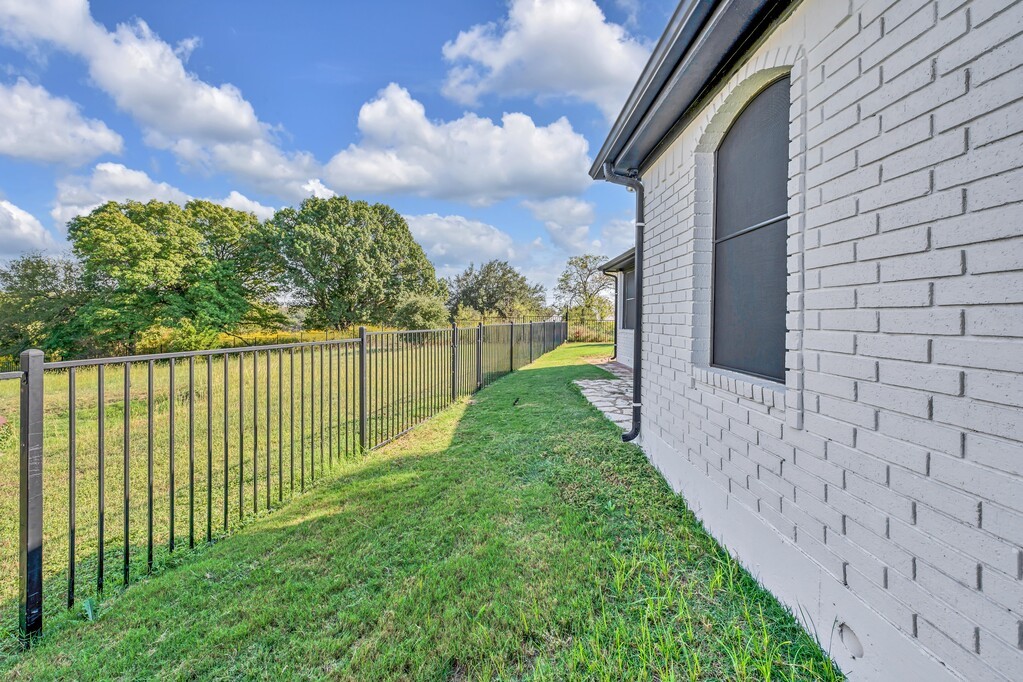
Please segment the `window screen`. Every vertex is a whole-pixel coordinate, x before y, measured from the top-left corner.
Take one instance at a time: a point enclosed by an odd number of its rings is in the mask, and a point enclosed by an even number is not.
[[[767,86],[742,112],[725,135],[716,156],[713,286],[712,365],[784,382],[786,320],[786,266],[789,82],[787,77]]]
[[[634,329],[635,325],[636,313],[635,299],[636,297],[636,279],[634,270],[630,270],[623,273],[622,323],[622,329]]]

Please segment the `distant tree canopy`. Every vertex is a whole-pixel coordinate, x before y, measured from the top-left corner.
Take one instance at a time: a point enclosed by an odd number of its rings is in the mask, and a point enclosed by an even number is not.
[[[63,345],[65,330],[71,325],[79,308],[84,304],[87,298],[82,288],[80,263],[72,258],[46,256],[36,253],[29,253],[0,268],[0,341],[0,355],[14,355],[28,348],[38,348],[48,352],[58,351]]]
[[[507,318],[542,314],[546,308],[546,293],[543,285],[530,283],[527,278],[513,268],[507,261],[492,260],[477,268],[472,264],[461,273],[445,281],[448,292],[448,308],[456,319],[467,319],[464,312],[470,309],[483,315]]]
[[[435,329],[449,324],[450,317],[443,298],[433,294],[420,294],[414,293],[408,295],[398,302],[392,321],[393,326],[403,329],[421,330],[426,329]]]
[[[451,323],[474,324],[482,318],[503,319],[548,314],[545,287],[531,282],[506,261],[492,260],[478,267],[472,265],[448,280],[437,280],[435,270],[402,216],[388,206],[338,197],[306,199],[298,208],[283,208],[262,223],[253,214],[197,199],[182,205],[166,202],[109,202],[68,222],[69,256],[27,254],[0,267],[0,355],[14,355],[31,346],[63,358],[134,353],[156,347],[180,350],[216,347],[221,335],[280,330],[283,326],[341,330],[361,323],[408,328],[436,328]]]
[[[81,284],[88,297],[66,329],[61,350],[69,354],[116,349],[133,352],[144,334],[154,327],[186,327],[200,336],[215,335],[245,322],[266,324],[278,321],[274,301],[278,288],[275,280],[276,260],[267,248],[258,220],[251,214],[197,199],[182,207],[168,202],[110,202],[68,222],[68,238],[81,265]]]
[[[437,295],[438,289],[434,268],[412,235],[404,218],[388,206],[351,200],[341,195],[329,199],[311,198],[304,201],[299,209],[287,208],[279,210],[267,225],[268,239],[279,258],[285,285],[298,304],[309,307],[305,323],[307,327],[340,329],[359,323],[390,324],[396,314],[398,303],[411,294]]]
[[[600,266],[606,259],[603,255],[587,254],[569,258],[556,286],[555,295],[557,303],[570,314],[602,319],[610,316],[613,311],[612,295],[614,280],[600,270]]]

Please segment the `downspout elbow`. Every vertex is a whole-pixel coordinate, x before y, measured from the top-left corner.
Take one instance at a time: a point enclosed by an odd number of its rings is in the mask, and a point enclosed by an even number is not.
[[[623,174],[615,171],[613,163],[609,161],[604,164],[604,177],[609,182],[631,188],[636,194],[636,228],[635,247],[636,309],[634,335],[632,424],[630,430],[621,436],[624,442],[631,442],[640,435],[641,411],[642,356],[643,286],[643,236],[645,225],[645,203],[644,186],[637,174]]]

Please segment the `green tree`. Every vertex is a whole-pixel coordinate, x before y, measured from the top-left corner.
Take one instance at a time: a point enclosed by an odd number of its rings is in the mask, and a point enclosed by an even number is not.
[[[522,316],[543,314],[546,303],[546,293],[543,285],[530,283],[526,277],[514,269],[507,261],[492,260],[477,268],[473,264],[446,282],[449,293],[448,308],[454,313],[464,308],[470,308],[486,316],[495,316],[507,319]]]
[[[72,258],[47,256],[37,253],[28,253],[0,268],[0,342],[0,355],[14,355],[28,348],[38,348],[48,352],[59,350],[64,342],[62,337],[87,298],[83,285],[80,264]]]
[[[391,324],[399,329],[435,329],[448,325],[451,320],[443,298],[430,294],[408,294],[397,305]]]
[[[246,321],[269,325],[279,322],[273,306],[275,295],[275,261],[254,215],[203,201],[192,201],[182,207],[172,203],[152,201],[104,204],[86,216],[78,216],[68,223],[68,233],[74,253],[82,263],[82,279],[90,295],[68,330],[67,350],[81,353],[89,344],[106,351],[124,350],[131,353],[146,332],[156,326],[183,329],[183,338],[209,338],[218,331],[229,331]]]
[[[394,317],[398,303],[411,293],[434,294],[438,291],[435,271],[419,244],[414,240],[406,222],[397,212],[385,205],[350,200],[342,195],[327,199],[313,198],[305,200],[299,209],[287,208],[278,211],[268,225],[271,239],[280,258],[284,281],[297,304],[309,307],[304,322],[307,328],[346,328],[361,322],[386,325]]]
[[[569,258],[556,286],[555,295],[557,303],[571,315],[580,315],[590,318],[604,319],[610,316],[613,311],[612,295],[614,279],[600,271],[600,265],[607,259],[601,255],[588,254]]]

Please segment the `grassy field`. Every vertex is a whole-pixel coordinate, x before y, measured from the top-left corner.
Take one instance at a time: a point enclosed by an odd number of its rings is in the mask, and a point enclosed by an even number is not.
[[[256,363],[251,353],[230,356],[226,370],[222,356],[204,357],[175,361],[172,392],[169,362],[153,364],[153,569],[179,564],[182,550],[241,528],[250,517],[280,506],[330,472],[358,450],[357,345],[302,347],[294,353],[260,352]],[[100,433],[103,437],[104,495],[104,592],[123,587],[124,527],[124,365],[107,365],[102,382],[104,427],[100,429],[99,371],[94,367],[75,369],[76,599],[80,603],[98,593]],[[368,445],[373,446],[440,411],[451,402],[450,332],[425,335],[371,334],[368,344]],[[44,614],[58,614],[66,608],[69,540],[70,400],[68,371],[45,372],[44,433]],[[19,381],[0,381],[0,415],[9,422],[0,432],[0,642],[13,647],[17,613],[19,443],[18,439]],[[131,365],[128,457],[129,570],[133,580],[148,572],[148,531],[149,367],[144,362]],[[498,329],[485,339],[484,378],[489,382],[508,370],[510,339]],[[460,332],[458,394],[467,396],[475,387],[475,329]],[[518,346],[517,364],[528,362],[528,347]]]
[[[406,436],[374,452],[342,459],[322,485],[276,512],[258,518],[231,537],[200,550],[181,566],[162,572],[99,604],[89,623],[82,607],[48,619],[44,637],[27,653],[8,652],[0,667],[10,679],[108,678],[301,679],[606,679],[838,679],[842,676],[795,620],[718,546],[635,447],[620,442],[619,431],[584,400],[571,381],[605,374],[583,360],[608,346],[568,345],[447,409]]]

